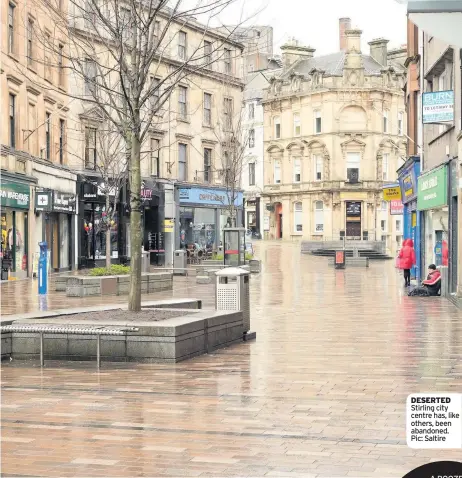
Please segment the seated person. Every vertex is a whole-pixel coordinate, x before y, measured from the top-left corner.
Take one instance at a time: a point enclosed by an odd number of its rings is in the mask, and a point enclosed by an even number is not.
[[[428,269],[428,274],[427,279],[422,282],[423,287],[427,289],[430,295],[438,295],[441,288],[441,276],[440,272],[436,268],[436,264],[431,264]]]

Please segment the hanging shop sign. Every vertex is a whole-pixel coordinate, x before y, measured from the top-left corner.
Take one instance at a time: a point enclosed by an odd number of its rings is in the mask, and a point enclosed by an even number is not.
[[[447,166],[445,165],[423,174],[418,179],[418,185],[417,208],[419,210],[425,210],[439,208],[447,205],[448,194],[447,173]]]
[[[73,194],[56,191],[54,191],[53,196],[53,211],[58,212],[70,214],[74,214],[76,211],[76,196]]]
[[[422,94],[422,120],[424,124],[438,123],[445,122],[450,122],[454,121],[454,91],[448,90],[449,91],[430,92]]]
[[[401,192],[402,197],[401,198],[404,204],[406,204],[415,199],[417,195],[417,177],[415,163],[412,163],[400,172],[399,181]]]
[[[174,232],[174,219],[164,219],[164,232]]]
[[[404,211],[404,206],[400,198],[396,200],[394,200],[390,201],[390,215],[403,215]]]
[[[35,202],[34,206],[36,211],[52,211],[52,191],[48,189],[39,189],[38,187],[35,191]]]
[[[29,209],[30,201],[30,189],[29,185],[8,180],[2,180],[0,184],[0,202],[1,206],[23,209]]]
[[[400,200],[401,200],[401,190],[399,184],[395,184],[397,185],[388,185],[384,186],[383,191],[383,198],[385,201]]]

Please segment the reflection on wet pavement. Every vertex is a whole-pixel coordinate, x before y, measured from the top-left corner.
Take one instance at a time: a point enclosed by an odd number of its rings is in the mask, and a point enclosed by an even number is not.
[[[176,365],[136,364],[105,364],[98,374],[93,363],[48,363],[42,371],[35,363],[13,362],[2,365],[2,474],[45,476],[399,476],[433,459],[460,460],[461,450],[412,450],[405,445],[405,401],[408,393],[436,391],[455,392],[462,391],[462,313],[443,298],[418,299],[404,296],[402,281],[392,262],[374,262],[369,269],[350,268],[340,272],[328,267],[325,259],[301,255],[296,244],[259,243],[258,247],[265,269],[251,279],[252,329],[257,331],[257,341],[241,344]],[[30,282],[2,285],[2,314],[40,309]],[[196,285],[193,277],[175,279],[174,291],[154,296],[164,298],[169,296],[205,298],[205,305],[213,306],[213,285]],[[68,299],[61,293],[48,297],[48,308],[83,306],[81,299]],[[83,305],[102,304],[101,298],[91,298]],[[109,298],[109,303],[126,302],[126,297]]]

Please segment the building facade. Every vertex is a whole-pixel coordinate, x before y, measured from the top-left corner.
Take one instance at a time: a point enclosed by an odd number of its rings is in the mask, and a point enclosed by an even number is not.
[[[460,185],[461,170],[458,139],[461,126],[461,61],[460,50],[423,31],[409,21],[408,26],[407,93],[408,121],[408,132],[409,138],[408,153],[419,159],[420,173],[416,182],[417,199],[415,208],[412,214],[416,214],[417,234],[420,240],[420,254],[421,271],[417,276],[420,280],[425,276],[428,265],[432,263],[447,270],[444,276],[449,294],[460,295],[462,279],[461,265],[462,239],[459,231],[461,222]]]
[[[265,186],[263,194],[268,238],[277,239],[325,241],[336,240],[342,237],[360,240],[383,241],[389,254],[394,254],[401,243],[403,232],[403,217],[383,200],[383,185],[397,180],[396,170],[404,163],[406,151],[406,117],[402,91],[405,81],[404,59],[407,52],[403,49],[387,51],[387,40],[379,39],[370,42],[370,56],[361,53],[361,30],[351,30],[351,20],[340,19],[340,52],[316,58],[314,49],[292,42],[282,47],[282,72],[272,76],[264,101]]]
[[[71,269],[75,264],[75,212],[76,176],[69,166],[66,144],[68,124],[68,99],[66,95],[68,86],[63,55],[56,62],[50,55],[50,49],[45,47],[44,39],[38,34],[38,25],[49,23],[56,13],[51,9],[22,1],[2,2],[2,60],[0,79],[2,121],[1,136],[1,172],[2,280],[28,277],[37,272],[39,242],[47,241],[49,253],[49,268],[55,271]],[[47,46],[53,41],[57,50],[66,45],[66,38],[49,36]],[[67,2],[60,2],[60,9],[67,9]]]

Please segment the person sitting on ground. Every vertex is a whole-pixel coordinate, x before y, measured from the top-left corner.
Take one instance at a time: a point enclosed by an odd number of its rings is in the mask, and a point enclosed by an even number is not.
[[[441,288],[441,274],[436,268],[436,264],[431,264],[428,269],[427,279],[422,282],[422,286],[416,288],[409,292],[409,296],[438,296]]]

